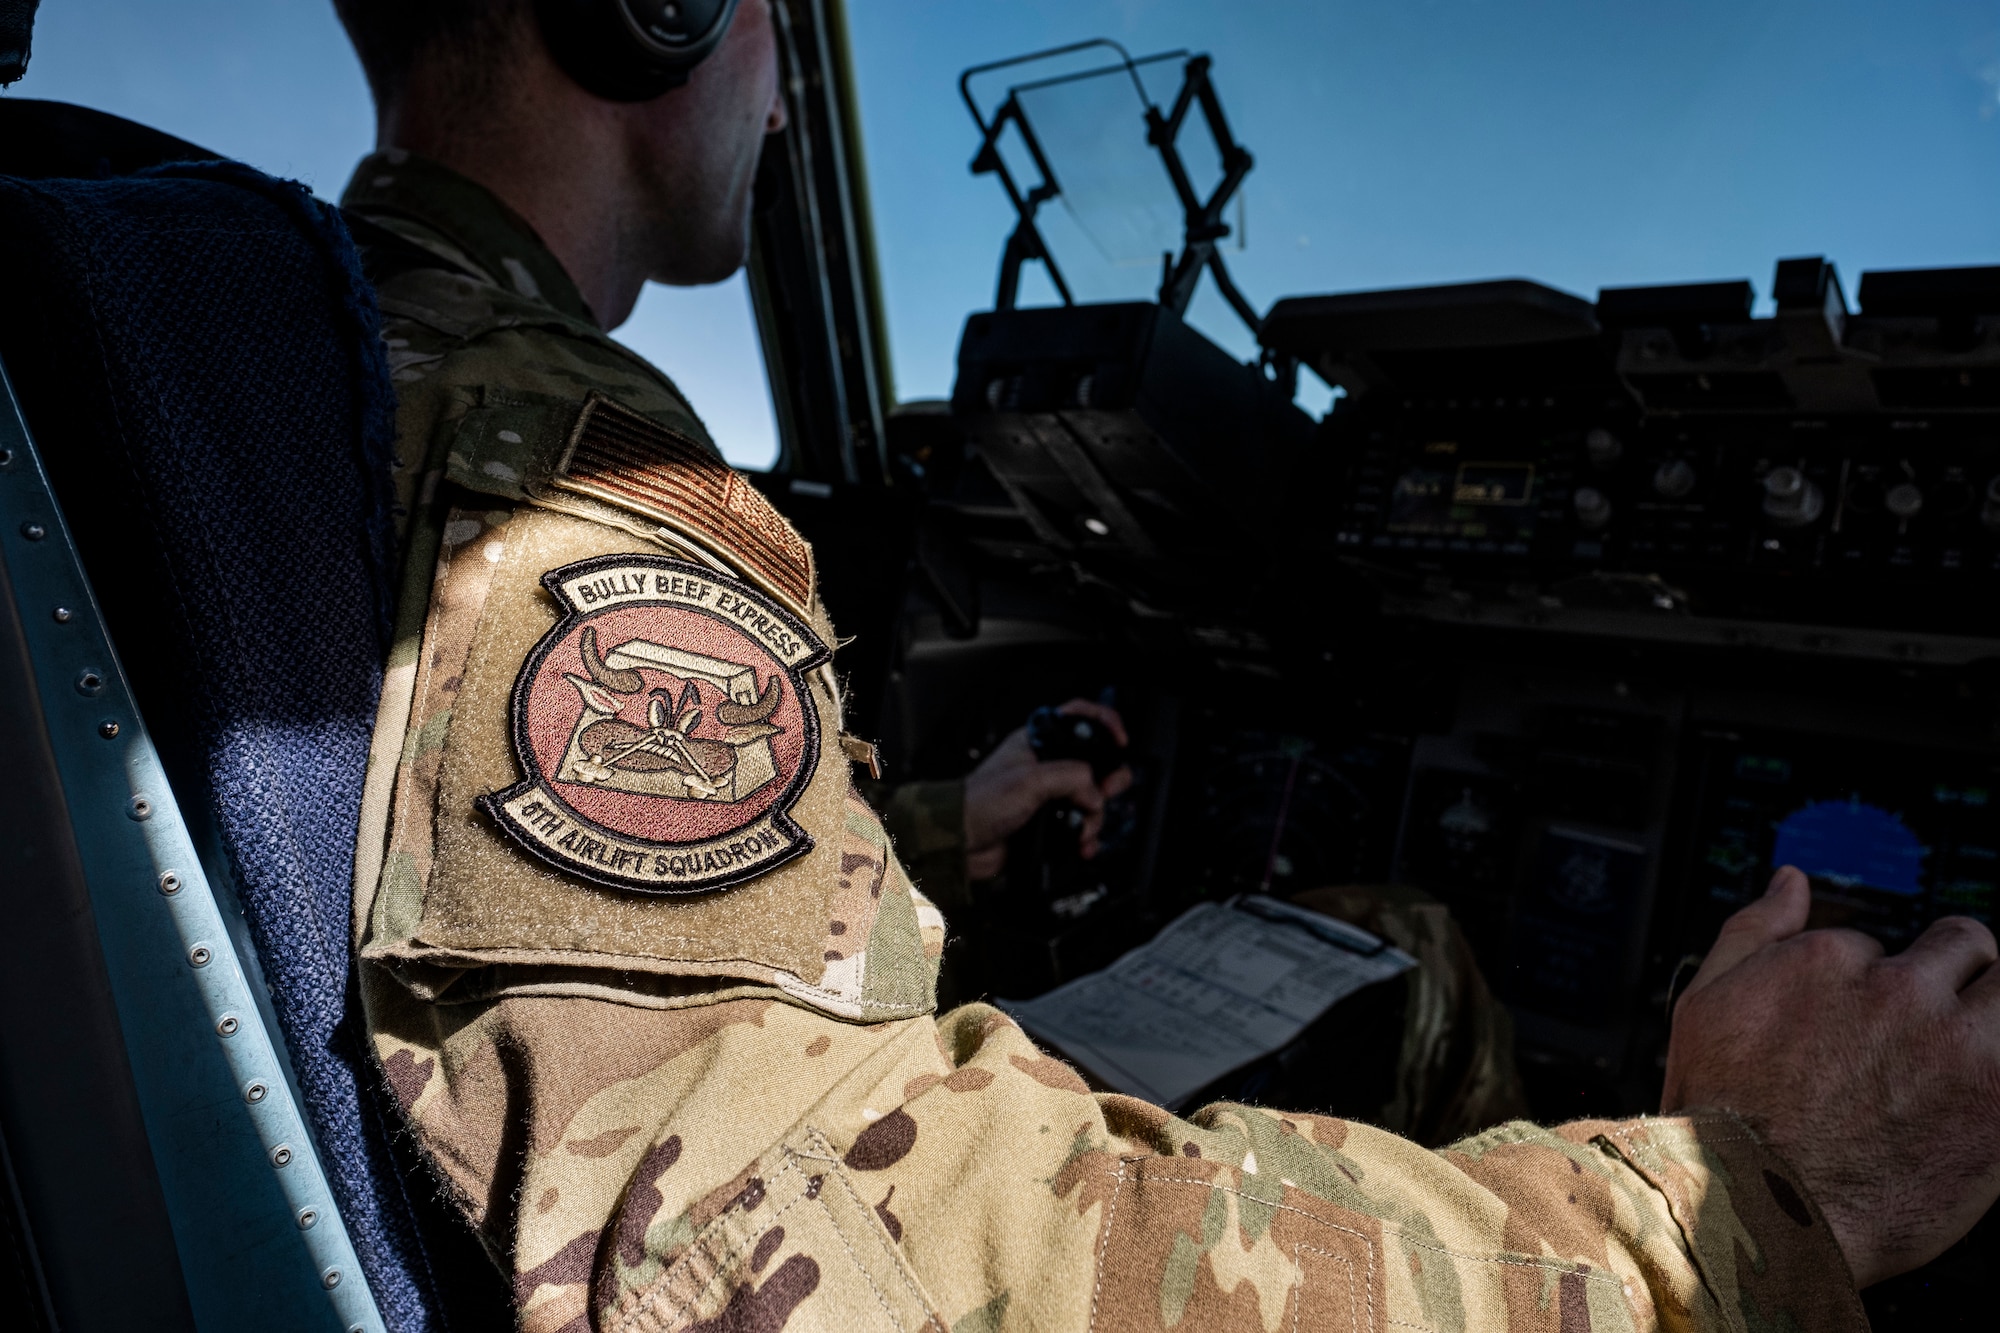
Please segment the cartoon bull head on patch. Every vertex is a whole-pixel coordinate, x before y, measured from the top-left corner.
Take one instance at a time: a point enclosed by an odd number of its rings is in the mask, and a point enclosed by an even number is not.
[[[765,741],[782,730],[770,722],[783,697],[782,679],[775,673],[760,690],[750,669],[636,639],[601,654],[594,625],[581,630],[579,652],[588,678],[565,672],[564,678],[577,690],[585,710],[573,742],[572,781],[626,785],[612,781],[619,775],[662,775],[696,799],[740,799],[749,793],[731,783],[746,748],[766,749]],[[714,710],[719,735],[696,735],[705,715],[698,680],[706,678],[725,694]],[[648,688],[637,662],[665,676],[669,683]],[[731,689],[750,696],[748,701],[732,696]]]

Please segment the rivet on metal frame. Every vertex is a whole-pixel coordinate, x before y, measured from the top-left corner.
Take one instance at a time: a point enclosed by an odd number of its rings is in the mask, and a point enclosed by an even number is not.
[[[177,894],[183,886],[183,880],[176,871],[168,870],[161,873],[158,880],[159,888],[162,894],[169,896]]]
[[[189,962],[196,968],[206,967],[212,959],[212,953],[208,946],[202,945],[197,945],[189,952]]]
[[[217,1024],[216,1030],[218,1034],[226,1038],[234,1035],[240,1029],[240,1021],[233,1015],[225,1015]]]
[[[128,804],[128,816],[133,820],[142,822],[148,820],[153,812],[153,806],[149,798],[142,794],[133,796]]]
[[[318,1219],[318,1212],[310,1207],[300,1211],[297,1218],[298,1224],[301,1230],[309,1229],[314,1226]]]
[[[262,1082],[253,1082],[246,1087],[244,1094],[246,1102],[253,1104],[260,1103],[268,1094],[268,1088]]]
[[[274,1166],[281,1168],[289,1165],[293,1158],[293,1151],[290,1146],[281,1144],[272,1151],[271,1159]]]
[[[56,606],[52,612],[53,619],[60,624],[66,624],[73,618],[74,612],[66,606]]]
[[[116,719],[106,719],[99,724],[98,731],[101,737],[108,740],[114,739],[120,734],[121,726]]]
[[[79,693],[88,696],[95,696],[103,690],[105,683],[103,675],[94,668],[85,668],[76,677],[75,686]]]
[[[341,1275],[338,1269],[329,1269],[322,1276],[322,1284],[324,1288],[330,1290],[338,1286],[341,1280]]]
[[[28,541],[39,541],[45,538],[47,534],[46,528],[39,522],[28,520],[21,525],[21,532]]]

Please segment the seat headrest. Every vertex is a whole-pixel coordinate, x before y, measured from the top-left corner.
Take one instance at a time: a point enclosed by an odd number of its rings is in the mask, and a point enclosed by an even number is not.
[[[30,58],[33,23],[40,0],[0,0],[0,86],[12,84],[24,75]]]
[[[108,113],[62,102],[10,98],[0,99],[0,175],[28,179],[100,179],[128,174],[168,162],[222,160],[220,155],[167,134]],[[4,23],[0,22],[0,69],[4,69],[6,43]],[[4,19],[6,6],[22,0],[0,0],[0,20]]]

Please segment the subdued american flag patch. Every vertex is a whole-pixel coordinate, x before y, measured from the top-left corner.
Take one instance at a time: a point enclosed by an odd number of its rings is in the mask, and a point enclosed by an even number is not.
[[[654,520],[697,541],[784,600],[797,614],[808,615],[815,581],[811,548],[750,482],[695,441],[594,393],[572,429],[567,457],[551,482],[554,487],[591,497]]]

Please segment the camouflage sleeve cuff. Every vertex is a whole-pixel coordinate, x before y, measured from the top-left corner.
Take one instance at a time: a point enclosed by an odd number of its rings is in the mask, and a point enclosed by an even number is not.
[[[1794,1170],[1741,1119],[1727,1111],[1699,1111],[1689,1115],[1616,1122],[1583,1121],[1561,1126],[1556,1132],[1575,1143],[1591,1143],[1624,1163],[1663,1197],[1685,1249],[1731,1330],[1792,1327],[1865,1333],[1869,1326],[1845,1258],[1825,1218]]]
[[[879,807],[899,858],[920,890],[947,915],[970,910],[971,898],[968,884],[964,827],[964,781],[907,782],[891,789]]]

